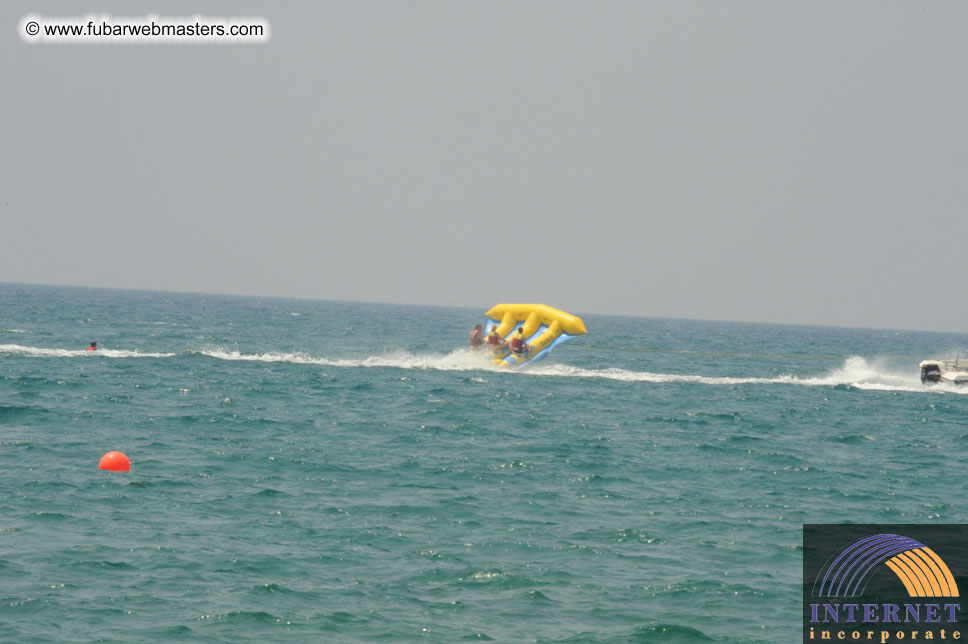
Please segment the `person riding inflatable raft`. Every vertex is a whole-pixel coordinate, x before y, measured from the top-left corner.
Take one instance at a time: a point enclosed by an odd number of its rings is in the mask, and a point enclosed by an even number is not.
[[[519,367],[527,363],[536,362],[546,357],[554,347],[570,338],[587,333],[582,319],[544,304],[505,303],[496,305],[486,313],[487,320],[484,325],[486,340],[485,347],[490,351],[494,364],[504,367]]]

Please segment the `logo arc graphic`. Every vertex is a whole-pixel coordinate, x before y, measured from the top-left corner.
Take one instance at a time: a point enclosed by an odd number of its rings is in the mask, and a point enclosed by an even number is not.
[[[816,597],[855,597],[862,594],[870,578],[882,563],[895,574],[911,597],[959,597],[958,588],[950,569],[934,551],[916,540],[898,534],[877,534],[859,540],[845,546],[818,575],[814,585]]]

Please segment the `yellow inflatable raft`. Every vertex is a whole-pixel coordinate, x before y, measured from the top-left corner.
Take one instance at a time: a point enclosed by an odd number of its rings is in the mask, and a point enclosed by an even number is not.
[[[554,347],[572,337],[586,333],[585,325],[580,318],[555,308],[542,304],[516,303],[503,303],[495,306],[487,312],[484,327],[485,339],[495,327],[502,341],[496,349],[492,345],[484,344],[484,351],[490,351],[495,364],[506,367],[518,367],[528,363],[536,362],[546,357]],[[519,328],[523,328],[523,334],[529,347],[529,351],[522,353],[512,352],[510,346],[510,336]]]

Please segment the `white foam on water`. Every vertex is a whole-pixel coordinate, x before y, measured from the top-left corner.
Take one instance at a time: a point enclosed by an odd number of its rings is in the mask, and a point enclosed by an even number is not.
[[[61,358],[94,356],[110,358],[161,358],[174,357],[177,353],[159,353],[125,350],[103,349],[99,348],[95,351],[35,347],[12,344],[2,344],[0,348],[0,354],[8,354],[41,357],[57,357]]]
[[[215,350],[200,351],[201,354],[217,359],[267,362],[272,363],[277,362],[351,368],[368,367],[388,367],[404,369],[428,369],[445,371],[498,370],[496,366],[492,364],[481,355],[458,349],[448,354],[414,354],[402,351],[358,359],[340,359],[317,357],[300,352],[283,353],[275,352],[244,354],[238,351]]]
[[[968,388],[946,383],[925,386],[920,382],[919,373],[915,368],[901,372],[894,371],[876,360],[872,361],[856,356],[846,359],[841,366],[823,375],[810,377],[787,375],[769,377],[747,376],[708,376],[693,374],[678,374],[628,370],[617,368],[591,369],[562,364],[540,363],[517,371],[505,370],[493,364],[483,355],[464,350],[456,350],[446,354],[417,354],[401,351],[355,359],[318,357],[302,352],[274,352],[250,353],[221,349],[210,349],[197,353],[219,360],[301,364],[346,368],[388,368],[448,371],[492,371],[544,377],[573,378],[594,378],[628,382],[667,383],[690,383],[710,385],[780,384],[821,387],[846,386],[863,390],[879,391],[947,393],[968,395]],[[93,351],[36,347],[12,344],[0,344],[0,354],[63,358],[99,356],[105,358],[174,358],[176,353],[105,349]]]
[[[548,364],[535,366],[528,368],[526,373],[539,376],[585,378],[599,378],[630,382],[670,383],[675,382],[708,384],[713,385],[724,385],[766,383],[776,382],[776,379],[752,377],[723,377],[631,371],[617,368],[595,369],[588,369],[562,364]]]
[[[818,387],[847,386],[865,390],[922,392],[968,394],[968,387],[960,388],[956,385],[945,383],[929,386],[921,384],[919,372],[916,368],[900,373],[892,371],[877,361],[869,362],[862,357],[854,356],[849,358],[839,367],[822,376],[810,377],[783,375],[772,377],[718,377],[629,371],[615,368],[601,369],[586,369],[559,364],[541,365],[528,369],[526,373],[542,376],[590,378],[602,378],[630,382],[645,382],[664,383],[677,382],[716,385],[765,384],[787,384]]]
[[[968,394],[968,387],[960,388],[954,385],[942,384],[927,387],[921,384],[918,369],[897,373],[876,361],[870,362],[858,356],[849,358],[839,367],[824,375],[812,377],[789,375],[762,377],[709,376],[631,371],[617,368],[589,369],[562,364],[541,363],[513,373],[547,377],[578,378],[598,378],[629,382],[672,383],[692,383],[710,385],[782,384],[819,387],[846,386],[866,390],[947,393]],[[286,353],[276,352],[245,354],[240,352],[217,349],[200,352],[215,359],[268,362],[280,362],[349,368],[384,367],[411,369],[451,371],[487,371],[501,372],[505,370],[492,364],[482,355],[459,349],[448,354],[417,354],[401,351],[358,359],[337,359],[318,357],[299,352]]]

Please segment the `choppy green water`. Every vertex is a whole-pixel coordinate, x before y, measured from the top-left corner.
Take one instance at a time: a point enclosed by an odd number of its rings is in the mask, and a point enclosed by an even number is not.
[[[590,331],[527,373],[492,372],[462,353],[467,333],[483,312],[457,309],[0,285],[0,640],[15,642],[164,641],[449,642],[487,639],[504,642],[790,642],[799,639],[802,522],[968,522],[961,482],[968,427],[968,397],[950,388],[922,388],[916,362],[968,349],[966,335],[583,316]],[[116,448],[131,457],[130,474],[97,470],[100,455]],[[95,355],[82,350],[93,339],[103,347]]]

